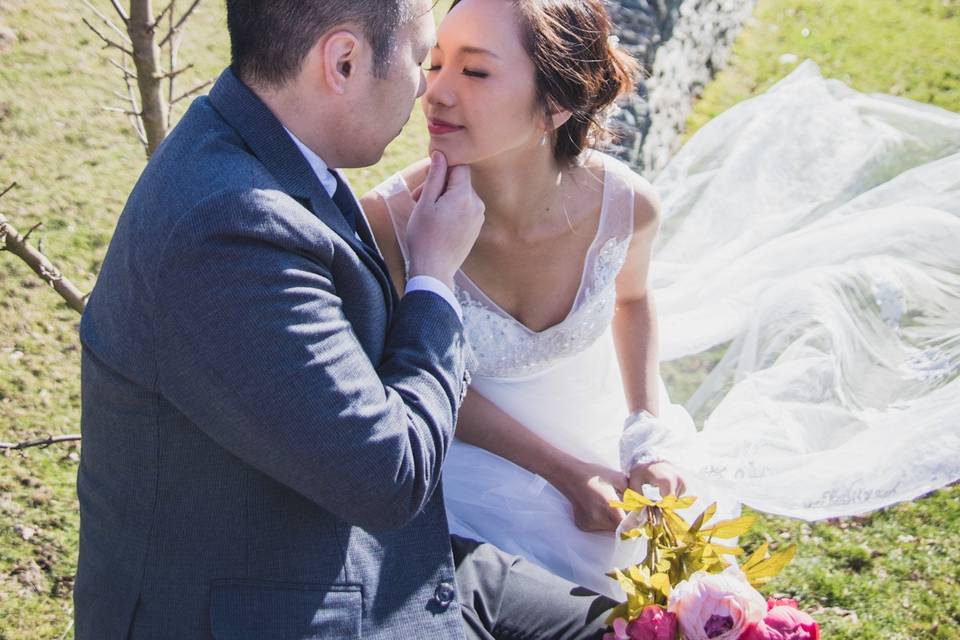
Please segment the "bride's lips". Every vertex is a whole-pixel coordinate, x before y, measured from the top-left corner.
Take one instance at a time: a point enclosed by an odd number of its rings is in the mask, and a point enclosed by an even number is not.
[[[428,121],[428,129],[431,135],[443,135],[453,133],[464,129],[464,127],[443,121],[438,119],[430,118]]]

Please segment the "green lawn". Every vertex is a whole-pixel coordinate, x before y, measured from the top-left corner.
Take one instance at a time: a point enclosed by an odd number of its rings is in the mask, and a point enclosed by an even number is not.
[[[117,216],[144,163],[143,152],[120,116],[102,110],[122,86],[97,42],[80,21],[82,4],[68,0],[0,0],[0,51],[0,188],[15,180],[21,186],[0,201],[0,210],[24,231],[42,220],[45,226],[32,236],[43,240],[43,248],[83,290],[93,285]],[[775,589],[798,596],[809,609],[819,607],[826,639],[960,639],[960,588],[954,575],[960,568],[960,492],[956,487],[875,514],[863,521],[813,525],[769,517],[745,542],[749,548],[762,538],[800,542],[799,558],[774,584]],[[760,0],[754,21],[738,40],[730,68],[708,87],[691,120],[692,129],[740,100],[760,92],[794,67],[777,61],[783,52],[818,61],[827,75],[843,79],[859,90],[892,92],[960,111],[960,3],[956,0]],[[77,543],[76,448],[63,446],[0,458],[0,640],[69,637],[70,595]],[[13,257],[0,253],[0,440],[18,440],[39,435],[77,431],[79,418],[79,361],[76,334],[78,318]],[[180,57],[197,65],[190,80],[214,77],[228,60],[221,1],[205,0],[192,23]],[[422,153],[425,141],[419,112],[378,168],[352,173],[355,187],[366,189]],[[679,396],[687,395],[713,360],[704,358],[668,366],[664,374]]]

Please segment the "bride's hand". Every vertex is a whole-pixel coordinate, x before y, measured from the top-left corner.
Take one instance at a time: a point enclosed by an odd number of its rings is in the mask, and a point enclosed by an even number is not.
[[[670,495],[681,497],[686,491],[685,482],[675,467],[668,462],[663,461],[638,465],[632,469],[629,479],[629,488],[642,494],[642,486],[646,484],[654,486],[658,488],[662,497]]]
[[[559,475],[552,484],[571,502],[576,526],[585,531],[615,531],[625,515],[623,510],[609,506],[610,500],[621,500],[623,491],[627,488],[627,477],[621,471],[596,464],[577,461],[564,473]]]

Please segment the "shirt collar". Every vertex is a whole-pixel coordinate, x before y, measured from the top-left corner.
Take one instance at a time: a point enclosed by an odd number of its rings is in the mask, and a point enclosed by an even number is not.
[[[307,161],[327,193],[332,199],[337,189],[337,181],[324,161],[295,136],[290,130],[284,127],[285,132],[286,131]]]

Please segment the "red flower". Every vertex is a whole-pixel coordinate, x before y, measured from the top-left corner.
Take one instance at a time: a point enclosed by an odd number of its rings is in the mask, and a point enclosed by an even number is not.
[[[655,605],[649,605],[642,610],[641,616],[628,624],[626,631],[630,640],[674,640],[677,633],[678,623],[676,614]]]
[[[767,601],[767,607],[768,611],[777,606],[786,606],[791,607],[795,609],[799,609],[799,606],[796,600],[792,599],[776,599],[770,596]]]
[[[819,627],[812,617],[798,609],[795,600],[775,600],[771,597],[768,601],[768,613],[761,622],[749,626],[738,640],[820,640],[820,632]]]

